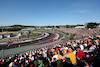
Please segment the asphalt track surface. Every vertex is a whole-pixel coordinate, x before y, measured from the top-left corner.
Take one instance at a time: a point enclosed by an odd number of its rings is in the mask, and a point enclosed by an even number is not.
[[[49,36],[45,38],[38,40],[30,42],[28,42],[20,44],[20,47],[27,46],[35,45],[36,44],[41,43],[50,39],[54,37],[55,35],[53,33],[49,33]],[[0,45],[0,50],[5,50],[15,48],[19,47],[19,44],[15,44],[17,45],[9,45],[11,46],[5,45]]]
[[[39,48],[48,46],[52,45],[63,42],[64,41],[55,40],[57,41],[54,41],[52,42],[39,45],[33,45],[33,43],[29,45],[25,46],[23,44],[23,47],[15,48],[5,50],[1,51],[0,52],[0,57],[8,56],[14,54],[22,53],[28,50],[33,50],[38,48],[39,50]],[[50,40],[55,36],[54,34],[50,33],[50,36],[45,39],[42,39],[44,42]],[[49,40],[47,40],[47,39],[48,39]],[[41,43],[42,43],[42,42],[41,41]]]
[[[5,50],[4,51],[0,51],[0,57],[10,56],[16,54],[22,53],[27,51],[30,50],[38,49],[42,47],[46,47],[47,46],[52,45],[63,42],[64,41],[60,41],[58,40],[50,43],[38,45],[34,46],[36,45],[32,46],[29,46],[17,48]]]

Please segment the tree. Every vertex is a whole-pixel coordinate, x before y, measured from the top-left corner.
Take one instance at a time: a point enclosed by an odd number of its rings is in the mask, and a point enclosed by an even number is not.
[[[58,26],[56,26],[56,28],[61,28]]]
[[[77,26],[80,26],[80,24],[77,24]]]
[[[70,28],[70,26],[68,25],[66,25],[66,28]]]
[[[89,22],[91,23],[87,23],[87,28],[97,28],[95,27],[99,24],[95,22]]]

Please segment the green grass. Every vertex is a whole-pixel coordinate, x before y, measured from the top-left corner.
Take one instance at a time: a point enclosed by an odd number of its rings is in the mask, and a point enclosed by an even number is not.
[[[36,30],[32,30],[34,31],[38,31],[40,29],[34,29]]]
[[[65,38],[70,34],[68,33],[64,33],[66,34]]]
[[[29,38],[30,37],[34,37],[42,35],[41,33],[34,33],[31,35],[29,34],[25,36],[19,37],[21,38],[25,38],[25,37]]]
[[[77,34],[72,34],[71,33],[70,40],[73,40],[73,37]]]
[[[70,33],[65,33],[65,32],[58,30],[54,30],[60,32],[61,32],[66,34],[65,39],[69,34]],[[70,39],[70,40],[74,40],[73,39],[76,34],[71,34]]]
[[[40,33],[33,33],[34,38],[36,36],[40,36],[42,34]]]
[[[16,36],[18,34],[13,34],[13,36]]]

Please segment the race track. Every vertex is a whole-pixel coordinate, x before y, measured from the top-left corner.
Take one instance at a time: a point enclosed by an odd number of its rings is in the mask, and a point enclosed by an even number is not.
[[[55,36],[53,33],[49,33],[49,36],[45,38],[38,40],[30,42],[20,44],[20,47],[25,46],[30,46],[36,44],[43,43],[41,42],[47,41],[51,39]],[[17,45],[10,45],[8,48],[8,45],[0,45],[0,50],[3,50],[15,48],[19,47],[19,44],[15,44]]]
[[[18,47],[9,49],[1,50],[0,53],[0,57],[8,56],[14,54],[27,51],[27,50],[31,50],[39,48],[44,47],[51,45],[53,45],[61,42],[63,42],[58,40],[60,37],[60,35],[56,33],[51,33],[49,34],[51,35],[46,38],[42,39],[42,42],[41,40],[33,44],[34,43],[29,43],[31,44],[27,43],[23,44],[25,45],[21,45],[24,47]],[[19,45],[15,45],[13,46],[17,46]]]

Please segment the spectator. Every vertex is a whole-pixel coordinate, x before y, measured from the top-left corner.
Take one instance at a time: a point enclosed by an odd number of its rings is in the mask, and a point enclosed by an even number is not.
[[[76,57],[75,54],[74,54],[72,49],[71,48],[68,50],[69,54],[68,54],[70,57],[70,59],[73,65],[75,66],[77,63]]]
[[[57,44],[51,46],[45,47],[31,51],[27,51],[23,53],[18,53],[20,54],[13,55],[6,57],[4,57],[0,58],[0,67],[14,67],[12,66],[17,67],[76,67],[74,66],[83,67],[93,67],[91,66],[96,67],[100,67],[100,43],[99,45],[100,40],[99,37],[95,37],[91,38],[89,37],[87,38],[87,37],[80,40],[78,39],[79,40],[74,40],[67,42],[65,42]],[[86,48],[90,49],[91,50],[86,50]],[[79,60],[76,59],[79,58]],[[85,45],[85,49],[84,47]]]
[[[84,54],[83,49],[82,51],[80,47],[78,47],[77,50],[78,50],[77,54],[77,58],[80,60],[82,60],[83,57],[85,57],[85,52]]]

